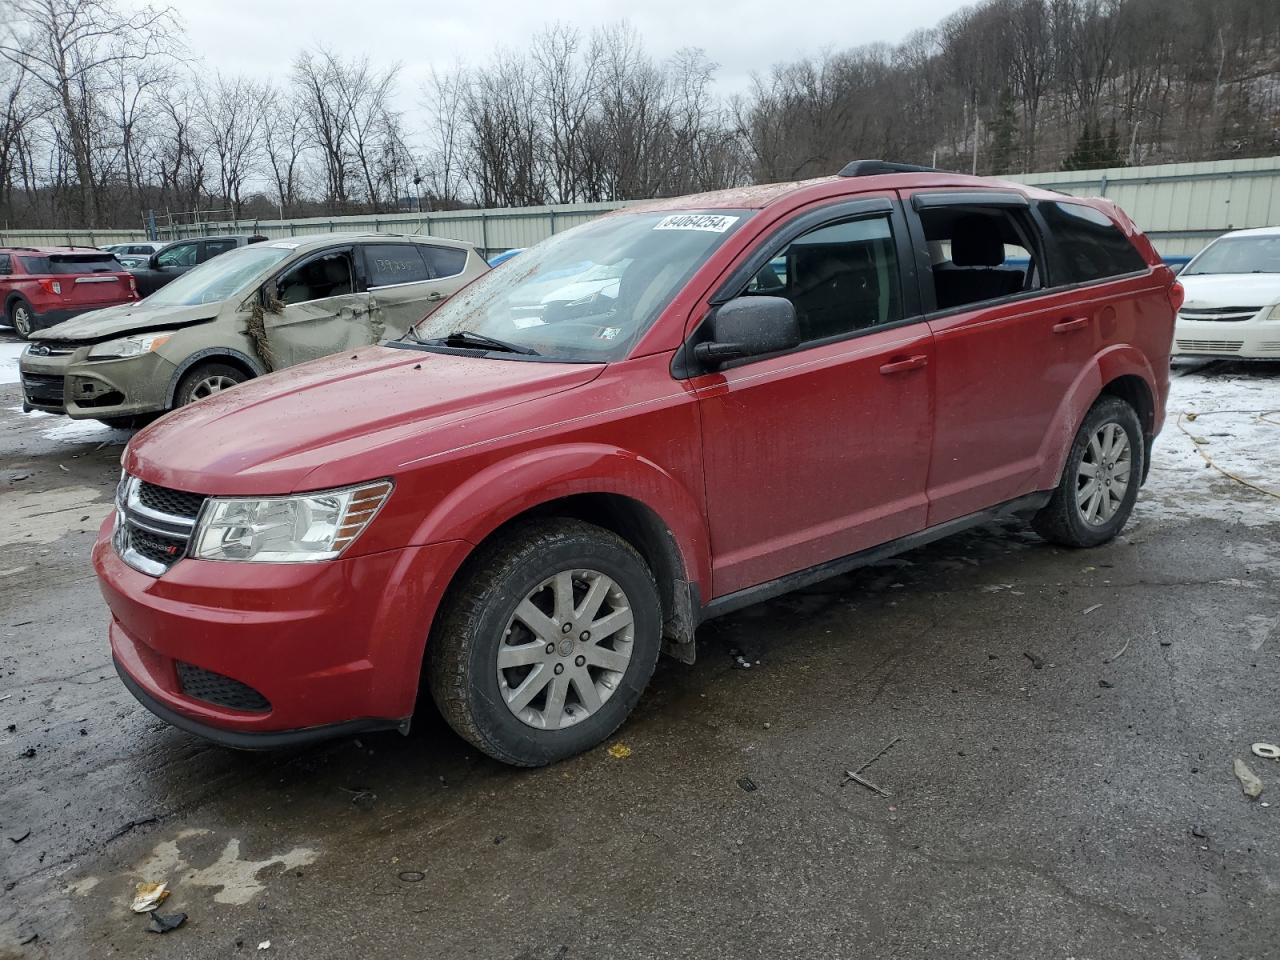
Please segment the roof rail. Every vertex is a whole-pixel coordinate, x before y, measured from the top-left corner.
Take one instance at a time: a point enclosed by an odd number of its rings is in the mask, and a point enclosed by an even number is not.
[[[890,162],[873,159],[852,161],[840,170],[838,175],[844,177],[856,177],[898,173],[924,173],[941,172],[937,168],[920,165]]]

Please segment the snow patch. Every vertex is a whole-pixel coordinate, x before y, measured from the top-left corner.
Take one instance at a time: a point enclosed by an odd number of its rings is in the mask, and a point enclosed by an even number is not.
[[[27,345],[22,342],[0,341],[0,384],[15,384],[20,381],[19,368],[19,358]]]
[[[112,445],[123,445],[131,438],[133,431],[124,429],[112,428],[93,420],[81,421],[63,419],[58,425],[41,432],[43,439],[64,443],[104,443]]]

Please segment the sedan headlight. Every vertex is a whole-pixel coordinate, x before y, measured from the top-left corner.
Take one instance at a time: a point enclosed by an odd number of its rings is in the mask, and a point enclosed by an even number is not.
[[[199,559],[233,561],[294,562],[327,560],[338,557],[370,523],[392,490],[392,482],[384,480],[359,486],[284,497],[243,498],[209,498],[202,509],[192,541],[191,556]]]
[[[1280,303],[1277,303],[1271,310],[1267,316],[1267,320],[1272,321],[1280,321]]]
[[[141,355],[152,351],[171,339],[172,334],[159,334],[155,335],[139,335],[116,339],[97,344],[91,347],[88,355],[90,359],[124,358]]]

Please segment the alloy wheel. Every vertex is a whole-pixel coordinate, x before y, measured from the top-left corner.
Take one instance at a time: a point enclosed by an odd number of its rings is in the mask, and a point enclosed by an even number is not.
[[[530,727],[555,731],[580,722],[594,714],[614,694],[631,660],[635,627],[630,601],[620,585],[602,572],[586,569],[562,570],[537,585],[524,597],[507,623],[497,657],[497,676],[500,693],[511,713]]]
[[[1094,526],[1102,526],[1109,522],[1116,513],[1124,499],[1132,478],[1132,452],[1127,432],[1118,423],[1110,422],[1104,424],[1090,437],[1077,473],[1076,486],[1076,504],[1083,521]]]
[[[238,381],[222,375],[213,375],[199,381],[191,388],[191,399],[196,400],[213,395],[236,385]]]
[[[25,338],[32,332],[31,314],[27,307],[23,304],[19,303],[14,306],[12,313],[13,326],[16,332],[20,337]]]

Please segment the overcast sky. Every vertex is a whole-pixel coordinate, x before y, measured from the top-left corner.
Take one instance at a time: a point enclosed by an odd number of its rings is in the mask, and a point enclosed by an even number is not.
[[[418,88],[433,64],[444,70],[458,60],[471,64],[485,63],[496,44],[518,49],[547,22],[562,21],[586,29],[626,19],[636,27],[651,54],[662,59],[682,47],[702,47],[721,68],[717,73],[717,91],[728,94],[746,90],[752,71],[765,71],[772,64],[830,48],[841,49],[875,41],[897,42],[917,28],[931,26],[947,14],[966,5],[962,0],[849,0],[795,5],[783,0],[648,0],[644,3],[605,0],[305,0],[170,0],[185,22],[191,53],[211,68],[263,77],[283,74],[298,50],[321,42],[347,56],[365,54],[378,65],[401,62],[401,100],[407,108],[418,99]]]

